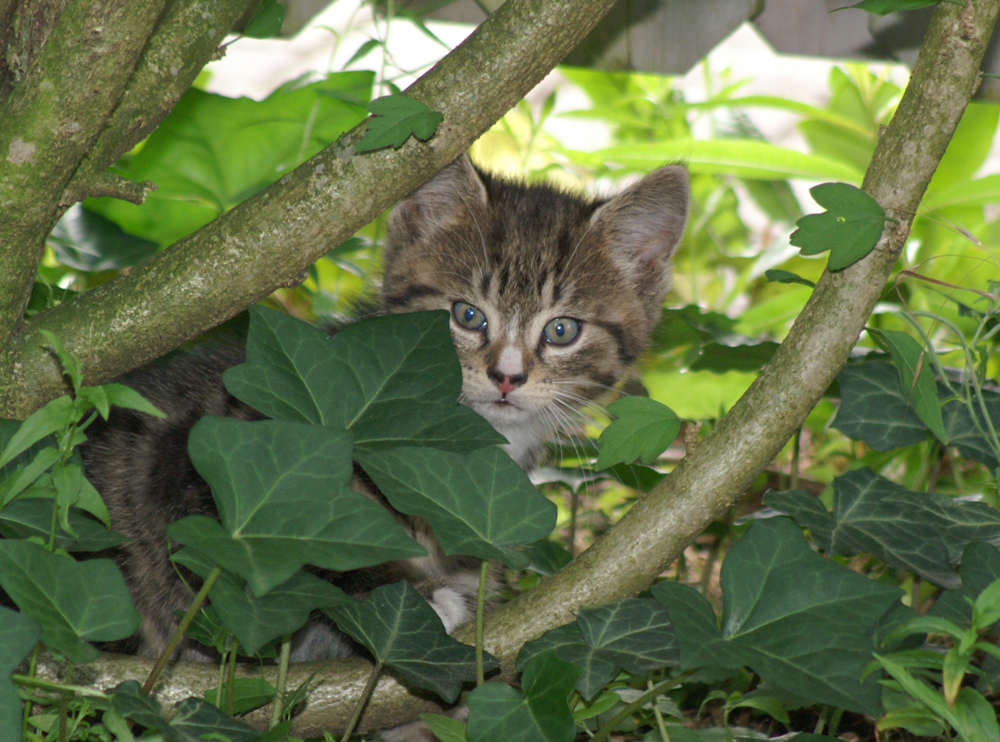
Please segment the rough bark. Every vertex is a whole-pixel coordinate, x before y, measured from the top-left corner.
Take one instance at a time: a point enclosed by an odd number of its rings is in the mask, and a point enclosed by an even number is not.
[[[165,0],[137,3],[125,0],[86,3],[51,0],[23,3],[12,9],[18,31],[6,38],[4,86],[12,89],[0,98],[0,209],[0,277],[0,400],[13,389],[20,367],[16,351],[22,330],[22,318],[48,234],[68,206],[90,195],[117,195],[134,201],[143,198],[143,187],[105,173],[107,167],[146,136],[169,111],[212,55],[240,12],[253,0],[228,0],[208,4],[195,0],[174,0],[164,13]],[[16,410],[0,403],[0,416],[14,417]]]
[[[38,332],[43,329],[57,333],[69,351],[80,359],[88,383],[99,383],[156,358],[228,318],[280,287],[301,282],[311,264],[460,154],[532,88],[590,30],[613,2],[609,0],[510,0],[474,34],[413,85],[407,92],[445,115],[436,135],[427,144],[412,140],[401,148],[356,156],[352,149],[363,133],[363,124],[261,193],[137,267],[67,303],[31,319],[0,358],[0,416],[20,419],[63,390],[59,370]]]

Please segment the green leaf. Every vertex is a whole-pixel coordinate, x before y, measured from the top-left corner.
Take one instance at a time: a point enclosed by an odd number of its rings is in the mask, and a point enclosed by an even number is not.
[[[893,366],[880,362],[846,365],[837,376],[842,400],[836,416],[831,425],[852,439],[861,440],[877,451],[888,451],[914,444],[926,438],[927,429],[903,392],[898,373]]]
[[[526,568],[544,576],[550,576],[571,562],[573,557],[565,548],[554,542],[547,539],[542,539],[527,546],[524,550],[530,561]]]
[[[284,84],[261,102],[247,98],[229,98],[193,88],[187,91],[170,113],[136,153],[116,164],[122,175],[136,181],[152,180],[159,188],[149,194],[141,207],[111,198],[89,199],[84,206],[117,223],[123,230],[166,247],[271,184],[365,118],[364,104],[370,99],[373,72],[343,72],[306,85],[301,79]],[[321,187],[324,178],[317,172],[316,187]]]
[[[882,16],[899,11],[913,10],[937,4],[941,0],[864,0],[853,5],[836,8],[833,12],[850,8],[862,10],[877,15]]]
[[[47,340],[50,348],[55,351],[60,363],[64,375],[69,377],[74,391],[79,390],[82,386],[83,379],[79,361],[67,351],[61,341],[52,331],[40,330],[40,334]]]
[[[815,283],[796,274],[788,271],[775,269],[765,271],[765,276],[768,281],[784,283],[795,283],[807,286],[811,288],[815,288]]]
[[[454,453],[431,448],[402,447],[394,449],[358,452],[358,462],[396,509],[402,512],[426,518],[433,526],[436,539],[446,554],[462,554],[487,559],[500,559],[512,566],[523,567],[527,563],[523,556],[513,551],[514,547],[529,544],[548,536],[555,526],[557,510],[555,505],[537,491],[521,468],[496,446],[464,454]]]
[[[787,518],[756,520],[730,550],[722,566],[723,613],[720,630],[709,602],[693,588],[664,580],[653,585],[653,596],[668,607],[677,638],[684,668],[710,667],[733,668],[747,665],[769,683],[808,699],[874,715],[878,713],[879,688],[873,679],[858,681],[872,651],[872,638],[880,619],[903,595],[899,588],[877,583],[813,553],[798,528]]]
[[[878,330],[869,328],[868,333],[875,339],[882,342],[892,357],[899,375],[902,389],[906,394],[914,410],[927,427],[943,444],[947,445],[949,441],[942,418],[941,403],[938,397],[932,363],[925,359],[925,348],[907,333],[891,330]]]
[[[278,0],[264,0],[261,4],[253,18],[243,31],[244,36],[252,38],[265,39],[274,37],[280,33],[286,10],[284,5]]]
[[[248,590],[246,581],[229,571],[222,571],[210,593],[211,606],[219,618],[238,640],[241,653],[254,655],[269,642],[286,635],[290,635],[306,624],[310,614],[316,608],[332,605],[339,601],[341,594],[331,583],[301,569],[285,582],[258,598]],[[215,563],[192,549],[182,549],[171,557],[173,561],[186,567],[205,579],[212,570]]]
[[[72,534],[72,526],[69,522],[69,507],[74,506],[93,515],[110,529],[110,514],[101,496],[84,475],[83,468],[78,464],[71,462],[64,465],[57,464],[52,470],[53,479],[57,492],[57,504],[60,510],[59,519],[63,529]]]
[[[600,452],[594,468],[601,470],[619,463],[631,463],[638,458],[645,464],[653,463],[669,446],[680,432],[680,420],[672,410],[659,402],[645,397],[624,397],[608,404],[607,411],[617,417],[600,435]]]
[[[665,606],[651,599],[629,598],[612,605],[580,610],[576,622],[547,632],[540,638],[524,645],[518,656],[515,669],[522,670],[532,659],[553,650],[557,657],[575,665],[581,672],[575,687],[588,702],[622,669],[639,676],[667,666],[678,666],[680,659],[676,639]]]
[[[20,426],[17,431],[8,441],[0,456],[0,467],[4,466],[21,453],[48,436],[67,427],[78,418],[74,403],[70,396],[64,395],[52,400],[28,417]]]
[[[475,689],[468,697],[470,712],[467,729],[470,742],[571,742],[575,735],[575,724],[567,702],[580,670],[548,653],[535,658],[524,667],[520,691],[500,682],[489,682]]]
[[[759,140],[731,139],[699,140],[679,138],[651,143],[624,144],[610,147],[582,157],[600,162],[620,163],[630,169],[648,171],[661,166],[665,162],[683,161],[692,174],[725,174],[741,178],[767,180],[802,178],[814,180],[833,179],[860,183],[864,173],[845,164],[842,160],[807,154],[773,145]]]
[[[263,678],[243,677],[234,679],[233,687],[233,707],[234,715],[241,715],[272,702],[275,696],[276,688]],[[204,693],[204,700],[217,708],[221,708],[218,697],[218,689],[213,688]],[[224,689],[223,700],[227,697]]]
[[[41,630],[35,621],[29,616],[0,606],[0,740],[20,740],[22,736],[22,704],[15,687],[9,677],[18,667],[40,638]]]
[[[958,559],[965,545],[974,540],[1000,540],[1000,514],[984,503],[958,502],[942,495],[912,492],[878,475],[868,468],[861,468],[834,479],[834,501],[831,523],[823,523],[819,515],[808,514],[802,523],[812,528],[819,521],[820,527],[812,532],[821,549],[846,556],[867,553],[896,568],[916,573],[938,585],[953,589],[961,583],[950,565]],[[769,506],[777,507],[775,499],[768,497]]]
[[[442,114],[434,111],[420,101],[405,95],[392,95],[373,100],[367,108],[375,117],[369,121],[365,134],[355,147],[355,153],[367,152],[390,146],[398,150],[411,135],[424,142],[431,138],[444,118]]]
[[[179,734],[179,738],[185,742],[200,742],[209,739],[219,742],[252,742],[260,737],[260,732],[241,722],[228,716],[214,706],[198,698],[187,698],[176,706],[174,715],[170,721],[170,727]]]
[[[0,511],[0,535],[9,539],[25,539],[34,537],[40,539],[47,540],[50,534],[53,502],[46,498],[24,498],[10,503]],[[93,552],[114,547],[126,542],[126,538],[109,530],[93,519],[85,516],[75,509],[69,511],[69,522],[76,536],[57,528],[55,540],[56,548],[71,552]]]
[[[185,742],[176,730],[172,729],[169,724],[163,717],[161,708],[158,702],[151,698],[137,681],[129,680],[118,684],[108,692],[114,707],[122,717],[126,718],[143,727],[160,731],[164,739],[170,742]]]
[[[0,506],[4,506],[19,495],[26,496],[31,493],[26,491],[63,457],[56,447],[41,447],[40,442],[33,445],[12,460],[6,468],[12,472],[7,480],[0,484]],[[23,462],[23,468],[15,469],[13,465]],[[28,459],[33,452],[33,457]]]
[[[48,647],[77,663],[85,663],[97,658],[98,652],[88,641],[112,641],[129,637],[138,627],[140,618],[133,607],[124,581],[115,564],[110,559],[96,559],[79,562],[49,551],[43,547],[28,541],[0,540],[0,584],[22,611],[36,620],[42,628],[42,639]]]
[[[194,548],[245,579],[258,597],[287,580],[306,563],[341,572],[387,561],[424,555],[424,550],[409,539],[385,508],[349,488],[352,471],[350,436],[342,431],[279,420],[249,422],[227,418],[203,417],[191,430],[188,450],[195,468],[211,486],[222,524],[204,516],[188,516],[168,526],[169,537]]]
[[[55,227],[48,240],[59,263],[78,270],[92,272],[124,269],[137,264],[158,250],[157,243],[127,233],[111,220],[78,204],[68,210]]]
[[[110,404],[123,408],[135,410],[160,418],[166,419],[167,415],[156,407],[135,390],[123,384],[109,383],[100,387],[105,393]]]
[[[690,370],[695,371],[707,370],[716,373],[725,373],[733,370],[743,372],[758,371],[769,362],[781,344],[770,341],[764,341],[759,343],[735,345],[727,345],[719,343],[708,343],[703,345],[696,360],[690,366]]]
[[[428,726],[436,738],[441,742],[469,742],[466,730],[466,724],[460,720],[439,714],[424,713],[419,716]]]
[[[436,612],[407,581],[375,588],[361,602],[343,593],[339,603],[323,610],[334,619],[339,628],[367,648],[377,660],[396,669],[411,683],[434,692],[450,704],[457,698],[463,682],[475,679],[475,649],[449,636]],[[487,654],[485,662],[487,671],[499,667],[499,661]]]
[[[814,255],[831,250],[828,266],[831,271],[842,269],[868,254],[874,247],[882,234],[887,217],[877,201],[860,189],[845,183],[824,183],[810,189],[810,193],[818,204],[828,210],[824,213],[808,215],[798,220],[796,229],[789,238],[792,245],[800,248],[803,255]]]
[[[410,445],[431,446],[457,451],[468,451],[505,441],[483,418],[458,403],[462,382],[461,369],[452,343],[447,312],[426,312],[381,317],[352,324],[332,338],[312,326],[274,310],[251,306],[246,364],[227,370],[223,379],[229,391],[267,416],[351,430],[356,449],[372,449]]]
[[[959,570],[962,583],[960,589],[945,591],[930,609],[929,615],[946,618],[963,627],[970,627],[972,620],[972,606],[969,601],[974,601],[983,590],[1000,577],[1000,550],[996,546],[985,543],[971,543],[964,549]]]

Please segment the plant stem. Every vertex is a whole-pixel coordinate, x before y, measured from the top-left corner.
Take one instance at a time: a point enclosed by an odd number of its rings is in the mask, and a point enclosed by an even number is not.
[[[623,720],[654,698],[679,684],[694,671],[687,671],[675,677],[670,678],[652,687],[644,694],[628,705],[612,719],[607,725],[602,728],[591,738],[590,742],[602,742],[607,739],[617,725]]]
[[[477,687],[482,685],[485,681],[484,672],[483,651],[484,639],[483,628],[484,624],[483,619],[484,613],[485,591],[488,569],[488,561],[484,560],[481,565],[481,569],[477,599],[476,610],[476,635],[475,646],[476,668]]]
[[[269,728],[274,728],[280,721],[284,711],[283,704],[286,693],[287,679],[290,657],[291,635],[286,635],[282,640],[279,658],[279,667],[276,691]]]
[[[670,742],[670,736],[666,729],[665,723],[661,712],[656,703],[652,703],[652,708],[657,724],[658,729],[662,742]],[[652,690],[654,686],[651,677],[647,681],[647,689]]]
[[[12,681],[20,685],[61,693],[72,693],[78,695],[99,698],[108,698],[108,695],[103,691],[88,687],[53,682],[33,677],[29,675],[22,675],[14,673],[10,676]]]
[[[354,710],[342,737],[340,742],[348,742],[351,734],[359,721],[362,712],[367,702],[373,691],[382,667],[382,663],[378,660],[374,666],[360,698],[355,706]]]
[[[229,656],[228,671],[226,681],[226,712],[231,718],[234,714],[235,675],[238,648],[238,641],[233,637],[231,644]]]
[[[216,565],[205,581],[201,589],[195,596],[190,607],[181,620],[170,641],[158,659],[143,686],[145,692],[149,694],[172,655],[174,651],[202,605],[215,582],[222,573],[222,568]]]

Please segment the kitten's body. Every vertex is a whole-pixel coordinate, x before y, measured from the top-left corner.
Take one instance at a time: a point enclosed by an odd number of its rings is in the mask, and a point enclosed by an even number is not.
[[[463,369],[462,401],[487,419],[510,442],[505,450],[526,469],[533,465],[543,444],[569,419],[569,414],[616,382],[646,344],[658,317],[670,281],[669,258],[682,233],[687,210],[687,177],[682,167],[662,168],[608,202],[585,200],[542,186],[523,186],[482,174],[464,156],[400,204],[392,215],[385,253],[385,276],[380,311],[390,314],[440,308],[452,314],[452,334]],[[107,424],[91,428],[84,455],[87,474],[109,504],[113,529],[132,539],[119,559],[143,622],[131,649],[150,656],[162,650],[176,623],[174,613],[189,604],[190,592],[169,561],[164,530],[169,523],[191,513],[215,514],[211,493],[186,456],[187,435],[192,425],[205,414],[260,420],[261,415],[226,392],[220,379],[224,370],[243,361],[240,347],[224,345],[167,362],[126,380],[169,415],[165,421],[118,409]],[[443,556],[425,522],[393,512],[429,553],[429,557],[325,576],[354,595],[402,578],[413,582],[442,617],[449,631],[469,618],[479,580],[476,560]],[[296,635],[294,658],[300,660],[342,656],[354,650],[330,625],[317,621]],[[360,471],[355,477],[355,488],[393,510]]]

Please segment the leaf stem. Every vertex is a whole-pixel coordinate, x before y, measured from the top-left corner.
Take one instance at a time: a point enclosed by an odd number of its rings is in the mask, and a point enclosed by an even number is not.
[[[284,710],[283,705],[286,693],[287,685],[287,680],[290,658],[291,635],[285,635],[282,640],[279,658],[279,665],[276,691],[272,709],[272,713],[269,728],[274,728],[280,721]]]
[[[485,681],[484,672],[484,617],[485,592],[488,573],[488,561],[484,560],[481,565],[481,570],[477,597],[476,612],[476,625],[475,648],[476,671],[477,687],[483,685]]]
[[[590,742],[604,742],[619,723],[651,700],[679,684],[694,671],[686,671],[674,677],[669,678],[654,686],[627,706],[613,718],[591,738]]]
[[[228,670],[226,680],[226,706],[225,713],[231,717],[234,716],[235,674],[236,665],[238,650],[238,642],[235,637],[232,638],[229,656]]]
[[[383,665],[379,660],[374,665],[370,676],[356,705],[340,742],[348,742],[350,737],[360,718],[362,712],[367,702],[373,691]]]
[[[190,607],[181,620],[170,641],[158,659],[143,686],[145,692],[150,693],[158,678],[169,661],[174,651],[201,607],[214,584],[222,572],[222,567],[216,565],[206,579],[200,590],[195,596]]]

